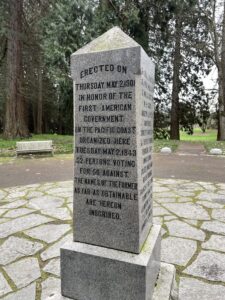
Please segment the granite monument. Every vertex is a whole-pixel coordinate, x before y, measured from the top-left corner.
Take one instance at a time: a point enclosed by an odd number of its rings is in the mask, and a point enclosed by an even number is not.
[[[115,26],[110,30],[73,54],[71,62],[74,85],[75,132],[74,205],[74,241],[67,244],[61,249],[61,266],[62,294],[73,299],[82,300],[90,299],[95,300],[150,300],[159,271],[160,263],[160,226],[152,225],[152,156],[153,134],[153,115],[154,65],[141,46]]]

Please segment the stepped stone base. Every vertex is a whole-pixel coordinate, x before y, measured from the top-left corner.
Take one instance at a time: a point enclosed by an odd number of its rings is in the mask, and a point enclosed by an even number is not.
[[[175,279],[176,271],[175,267],[173,265],[165,263],[161,263],[160,268],[159,276],[158,276],[154,290],[152,300],[177,300],[179,299],[178,294],[178,287]],[[69,300],[72,298],[63,297],[60,292],[59,292],[57,287],[56,290],[51,292],[51,296],[48,297],[43,300]]]
[[[176,274],[176,270],[174,266],[170,264],[162,263],[161,263],[159,276],[157,280],[153,295],[153,300],[178,300],[179,296],[178,295],[178,286],[175,279]]]
[[[176,270],[174,266],[170,264],[162,263],[161,262],[160,268],[160,272],[158,278],[156,282],[156,285],[154,289],[152,300],[178,300],[178,288],[177,284],[175,280]],[[52,292],[51,296],[44,300],[70,300],[70,298],[64,297],[57,290],[56,292]]]
[[[140,254],[135,254],[87,244],[76,242],[70,242],[64,245],[61,249],[61,281],[62,295],[73,299],[80,300],[92,299],[95,300],[128,300],[151,300],[158,275],[160,267],[160,257],[161,227],[157,225],[153,225],[146,241]]]

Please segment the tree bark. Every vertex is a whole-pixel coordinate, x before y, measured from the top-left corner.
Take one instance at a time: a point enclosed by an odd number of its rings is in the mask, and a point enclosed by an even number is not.
[[[222,39],[221,58],[221,65],[218,66],[219,87],[219,121],[218,136],[218,140],[225,141],[225,2],[224,4],[223,23],[222,35]]]
[[[6,104],[5,121],[4,134],[5,138],[26,137],[29,135],[28,126],[27,128],[25,113],[25,103],[22,90],[23,74],[22,49],[22,41],[23,27],[22,23],[23,5],[23,0],[9,0],[9,31],[8,35],[7,48],[7,81]]]
[[[172,94],[172,98],[171,117],[170,139],[178,140],[180,139],[179,124],[179,95],[181,86],[180,81],[181,56],[181,48],[182,26],[182,22],[180,16],[178,16],[176,20],[175,27],[175,47],[173,63],[173,73]]]
[[[38,73],[38,94],[37,111],[37,134],[42,134],[43,124],[43,83],[42,68],[41,59],[39,60]]]

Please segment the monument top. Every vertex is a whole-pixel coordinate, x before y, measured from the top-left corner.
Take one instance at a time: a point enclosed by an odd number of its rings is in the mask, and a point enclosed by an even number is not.
[[[118,26],[112,28],[105,33],[89,43],[71,55],[87,54],[85,53],[99,52],[111,50],[115,49],[119,49],[135,47],[139,47],[141,46],[130,37],[121,30]]]

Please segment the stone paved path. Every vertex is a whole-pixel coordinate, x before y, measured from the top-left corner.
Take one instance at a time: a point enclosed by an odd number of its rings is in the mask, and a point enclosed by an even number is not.
[[[60,296],[59,261],[59,249],[61,245],[72,238],[72,181],[40,184],[19,187],[0,189],[0,299],[9,300],[58,300],[67,299]],[[180,300],[225,300],[225,184],[220,183],[216,184],[183,180],[165,179],[156,179],[154,185],[154,222],[162,225],[162,261],[174,264],[177,270],[177,280],[180,290]]]

